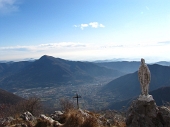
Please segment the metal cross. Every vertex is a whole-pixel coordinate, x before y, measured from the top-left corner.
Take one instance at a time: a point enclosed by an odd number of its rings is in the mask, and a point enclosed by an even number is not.
[[[76,92],[76,96],[72,97],[75,98],[77,98],[77,108],[79,109],[78,97],[79,98],[81,98],[81,96],[79,96]]]

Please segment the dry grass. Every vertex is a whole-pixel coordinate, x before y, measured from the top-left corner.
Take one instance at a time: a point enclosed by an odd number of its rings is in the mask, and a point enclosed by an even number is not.
[[[126,127],[125,119],[122,115],[122,114],[112,111],[106,111],[102,114],[106,114],[102,117],[100,113],[95,113],[87,111],[84,112],[89,116],[86,116],[80,112],[80,110],[75,109],[73,103],[66,99],[61,99],[60,102],[60,104],[63,110],[65,111],[64,115],[59,122],[63,124],[63,126],[61,127],[114,127]],[[108,120],[109,118],[109,122],[108,124]]]
[[[91,113],[91,115],[87,113],[83,114],[82,113],[80,110],[78,110],[72,109],[74,110],[70,110],[66,113],[65,114],[65,120],[66,120],[63,126],[61,127],[103,127],[98,121],[98,120],[95,116],[94,118],[94,114],[92,115]]]
[[[107,111],[103,111],[99,113],[104,115],[102,116],[107,120],[109,120],[110,126],[113,127],[126,127],[125,117],[124,113],[119,112],[112,110],[105,110]]]
[[[17,119],[12,121],[13,122],[8,123],[8,126],[12,127],[16,125],[20,125],[24,124],[28,126],[26,127],[126,127],[125,120],[125,118],[122,113],[116,112],[117,111],[112,111],[110,110],[97,113],[86,111],[84,111],[80,109],[75,109],[75,108],[72,103],[65,99],[60,100],[60,104],[61,104],[63,110],[65,110],[64,113],[58,122],[62,124],[55,124],[57,123],[56,121],[51,123],[50,122],[50,121],[39,118],[38,118],[33,121],[25,121],[19,118],[22,113],[26,111],[32,112],[31,113],[35,116],[37,116],[40,112],[41,114],[41,106],[38,98],[32,98],[28,100],[27,100],[17,104],[18,105],[2,105],[0,108],[0,116],[4,118],[10,116],[11,116]]]
[[[122,116],[119,115],[116,116],[115,113],[113,116],[113,112],[106,112],[109,114],[107,114],[110,119],[113,119],[114,122],[112,124],[108,124],[106,118],[101,116],[100,114],[86,111],[84,111],[85,114],[81,114],[83,113],[79,110],[71,109],[73,110],[70,110],[66,113],[64,114],[65,120],[65,121],[62,127],[126,127],[126,124]],[[88,115],[85,115],[86,113]],[[117,117],[119,116],[119,118]]]
[[[97,127],[98,126],[98,122],[96,118],[92,117],[89,117],[88,119],[87,117],[81,126],[82,127]],[[100,127],[102,127],[101,124]]]
[[[49,122],[45,120],[39,119],[38,118],[36,125],[33,127],[53,127],[53,125]]]

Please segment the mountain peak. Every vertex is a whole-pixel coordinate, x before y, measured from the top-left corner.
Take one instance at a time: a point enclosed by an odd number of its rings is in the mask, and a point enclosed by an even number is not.
[[[49,60],[63,60],[65,59],[58,58],[52,57],[54,56],[42,55],[44,56],[40,57],[39,61],[41,59],[43,59],[46,60],[44,59]]]
[[[53,63],[58,63],[63,64],[68,60],[65,60],[60,58],[56,58],[52,56],[44,55],[37,61],[42,62],[46,62],[50,63],[48,62]]]
[[[37,61],[53,61],[57,58],[51,56],[45,55],[44,55]]]
[[[45,59],[54,58],[54,57],[46,55],[44,55],[39,59]]]

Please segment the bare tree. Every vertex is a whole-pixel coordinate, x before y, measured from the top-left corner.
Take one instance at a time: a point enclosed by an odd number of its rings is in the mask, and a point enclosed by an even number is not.
[[[25,112],[28,111],[32,114],[36,116],[37,116],[43,112],[43,107],[39,98],[35,97],[31,97],[27,99],[19,102],[18,103],[13,105],[9,104],[4,104],[0,105],[0,117],[2,117],[15,116],[13,117],[20,115],[20,114]]]
[[[67,111],[71,109],[74,109],[75,108],[73,103],[67,99],[65,98],[61,98],[60,101],[60,105],[62,110]]]

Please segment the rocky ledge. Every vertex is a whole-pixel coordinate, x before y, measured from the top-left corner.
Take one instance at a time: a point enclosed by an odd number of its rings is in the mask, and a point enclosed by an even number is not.
[[[154,99],[150,99],[148,100],[147,98],[142,100],[140,96],[139,98],[132,102],[132,103],[128,110],[126,119],[126,123],[127,127],[170,127],[170,110],[166,107],[158,107],[155,102]]]

